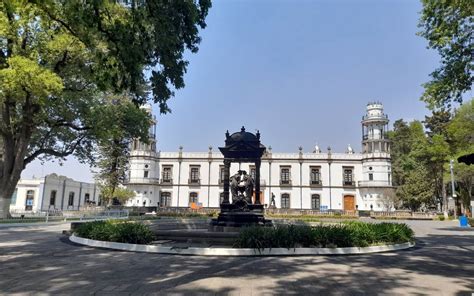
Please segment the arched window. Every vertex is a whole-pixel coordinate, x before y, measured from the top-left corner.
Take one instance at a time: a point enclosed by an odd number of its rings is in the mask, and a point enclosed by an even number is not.
[[[171,205],[171,200],[172,202],[171,196],[171,192],[161,192],[160,197],[160,206],[163,207],[170,207]]]
[[[318,194],[313,194],[311,197],[311,206],[313,210],[320,210],[320,195]]]
[[[56,190],[52,190],[50,194],[50,207],[52,206],[54,209],[56,198],[57,192]]]
[[[281,195],[281,208],[284,209],[289,209],[290,207],[290,194],[286,193],[285,193]]]
[[[68,205],[69,206],[71,206],[71,208],[74,204],[74,197],[75,193],[73,192],[69,192]]]
[[[198,193],[194,192],[191,192],[189,196],[189,204],[195,203],[196,205],[198,202]]]
[[[34,190],[28,190],[26,195],[25,206],[25,210],[27,211],[31,211],[33,207],[34,195]]]

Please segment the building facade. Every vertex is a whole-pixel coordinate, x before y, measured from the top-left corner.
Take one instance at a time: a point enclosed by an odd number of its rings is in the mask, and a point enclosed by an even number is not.
[[[11,212],[26,212],[30,211],[34,212],[52,210],[79,210],[92,205],[98,205],[100,202],[100,192],[98,186],[94,184],[76,181],[67,177],[54,174],[50,174],[43,178],[25,179],[21,179],[18,183],[12,198],[10,208]]]
[[[260,198],[262,203],[270,206],[273,194],[276,208],[326,210],[369,210],[380,211],[392,208],[387,200],[388,193],[392,188],[391,177],[390,144],[386,136],[389,121],[381,103],[369,103],[362,119],[362,153],[355,153],[350,145],[344,153],[335,153],[329,148],[324,153],[317,145],[311,153],[303,152],[301,147],[297,153],[273,153],[271,147],[267,148],[262,159],[260,174],[261,193]],[[203,207],[218,208],[223,195],[223,155],[211,147],[208,152],[184,152],[182,147],[176,152],[156,152],[155,127],[150,132],[151,144],[144,144],[136,141],[133,145],[130,157],[129,179],[127,187],[136,192],[136,197],[128,201],[127,206],[190,207],[193,203]],[[241,169],[255,176],[255,168],[247,163],[231,165],[231,175]]]

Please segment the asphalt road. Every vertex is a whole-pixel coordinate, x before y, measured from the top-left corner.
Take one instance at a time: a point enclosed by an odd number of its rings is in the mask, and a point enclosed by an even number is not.
[[[284,257],[199,257],[123,252],[85,247],[71,244],[60,231],[68,228],[68,224],[22,226],[16,227],[1,225],[0,230],[0,295],[14,294],[109,295],[295,295],[471,295],[474,291],[474,228],[462,229],[453,221],[406,221],[416,231],[417,245],[414,249],[389,253],[345,256]]]

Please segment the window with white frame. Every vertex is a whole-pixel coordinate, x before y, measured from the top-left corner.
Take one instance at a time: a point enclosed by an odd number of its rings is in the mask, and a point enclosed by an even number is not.
[[[281,208],[284,209],[289,209],[290,207],[290,194],[286,193],[283,193],[281,196]]]

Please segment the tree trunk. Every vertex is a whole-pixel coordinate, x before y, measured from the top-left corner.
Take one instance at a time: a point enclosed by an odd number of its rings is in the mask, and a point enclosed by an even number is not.
[[[9,213],[10,207],[11,199],[16,187],[17,183],[19,179],[19,175],[18,177],[14,178],[11,180],[7,180],[7,178],[1,178],[0,181],[1,186],[0,187],[0,219],[5,219],[11,217],[10,212]]]

